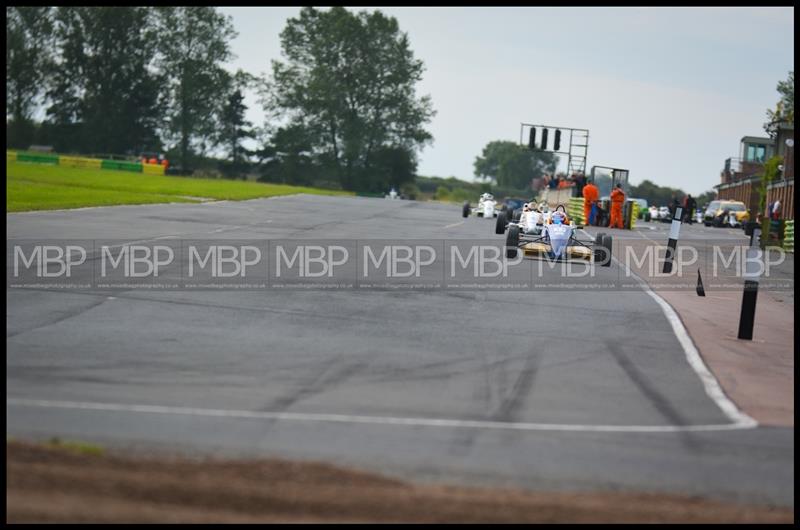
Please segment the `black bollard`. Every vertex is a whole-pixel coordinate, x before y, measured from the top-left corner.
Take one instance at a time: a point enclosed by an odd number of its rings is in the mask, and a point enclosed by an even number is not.
[[[759,265],[748,259],[745,264],[745,271],[744,276],[745,280],[738,334],[738,339],[752,340],[756,305],[759,281],[759,274],[758,270],[753,270]],[[755,257],[759,251],[759,237],[762,231],[758,228],[754,228],[751,237],[750,245],[746,252],[749,259]]]
[[[698,296],[705,297],[705,292],[701,277],[700,270],[698,267],[698,278],[697,282],[696,291]]]
[[[677,207],[673,215],[668,242],[668,246],[663,267],[663,273],[666,274],[671,273],[675,254],[677,241],[679,237],[682,209],[681,207]]]

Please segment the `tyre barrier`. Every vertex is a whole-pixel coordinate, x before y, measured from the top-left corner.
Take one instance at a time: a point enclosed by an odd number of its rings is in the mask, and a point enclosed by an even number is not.
[[[127,171],[162,176],[166,174],[172,174],[162,165],[137,162],[131,162],[123,160],[114,160],[52,154],[11,151],[7,150],[7,162],[17,161],[58,165],[68,167],[90,169],[105,169]],[[173,174],[191,175],[190,171],[178,171]]]
[[[142,165],[142,171],[144,174],[155,175],[165,175],[165,166],[158,164],[152,164],[146,163]]]
[[[635,201],[631,202],[632,208],[630,223],[629,229],[634,229],[639,212],[640,208],[639,203]]]
[[[570,199],[567,208],[567,213],[569,218],[577,224],[584,224],[584,214],[583,209],[584,199],[581,197],[574,197]]]
[[[100,169],[102,161],[99,159],[65,156],[60,156],[59,158],[58,165],[69,167],[81,168]]]
[[[793,252],[794,220],[786,220],[784,224],[783,245],[783,249],[789,252]]]

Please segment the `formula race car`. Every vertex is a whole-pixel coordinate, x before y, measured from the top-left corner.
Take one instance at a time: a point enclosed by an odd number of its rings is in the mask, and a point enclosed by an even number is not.
[[[498,217],[497,203],[491,193],[483,193],[480,198],[477,207],[471,208],[470,204],[468,201],[464,203],[462,211],[464,218],[468,217],[471,213],[479,217]]]
[[[543,256],[552,260],[567,260],[574,259],[591,261],[604,267],[609,267],[611,262],[612,236],[600,233],[595,240],[588,239],[582,240],[577,236],[578,227],[571,223],[567,224],[566,210],[563,205],[559,205],[553,213],[550,223],[544,224],[539,235],[523,233],[520,224],[509,224],[506,240],[506,256],[510,259],[516,258],[520,249],[524,256]]]
[[[518,197],[507,197],[503,200],[500,210],[506,213],[506,218],[510,221],[514,220],[515,214],[518,218],[521,214],[524,206],[528,201],[527,199]]]
[[[521,211],[518,216],[512,211],[508,211],[502,212],[498,215],[496,225],[496,234],[503,234],[508,229],[509,225],[514,224],[520,226],[521,232],[527,234],[539,235],[544,225],[550,222],[551,211],[547,203],[543,202],[537,205],[533,202],[523,204]],[[509,213],[513,216],[509,218]]]

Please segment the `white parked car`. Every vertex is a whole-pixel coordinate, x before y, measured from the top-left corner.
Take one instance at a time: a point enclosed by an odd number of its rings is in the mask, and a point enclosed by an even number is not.
[[[668,206],[663,206],[659,208],[658,217],[658,219],[662,222],[671,222],[671,213]]]

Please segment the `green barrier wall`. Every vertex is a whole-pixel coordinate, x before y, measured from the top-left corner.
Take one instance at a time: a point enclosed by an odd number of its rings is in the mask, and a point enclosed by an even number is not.
[[[57,165],[59,162],[59,156],[43,153],[38,153],[18,152],[16,160],[21,162],[25,162],[40,163]]]
[[[80,157],[64,156],[42,153],[21,152],[7,151],[7,161],[14,161],[60,165],[71,167],[117,170],[143,173],[143,164],[139,162],[133,162],[113,160],[104,160]],[[146,174],[165,175],[165,168],[160,165],[153,165],[147,164]]]
[[[102,160],[101,169],[108,169],[128,171],[135,172],[142,172],[142,164],[122,161],[108,160]]]

